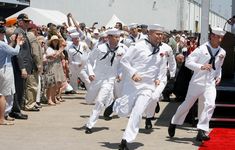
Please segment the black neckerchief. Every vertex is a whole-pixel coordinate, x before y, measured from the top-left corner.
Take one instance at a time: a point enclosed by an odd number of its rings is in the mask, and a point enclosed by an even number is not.
[[[80,45],[79,45],[77,50],[75,46],[72,47],[76,50],[75,54],[73,54],[73,56],[76,55],[79,51],[80,54],[84,54],[80,51]]]
[[[215,70],[216,70],[215,65],[215,58],[218,54],[220,50],[221,49],[218,49],[214,56],[213,56],[211,48],[207,45],[206,45],[209,53],[211,57],[209,61],[209,64],[212,64],[212,68]]]
[[[134,37],[132,36],[129,37],[131,38],[133,42],[136,42]]]
[[[105,59],[109,54],[110,52],[114,54],[113,55],[111,59],[111,66],[112,66],[116,53],[115,55],[115,51],[120,47],[118,46],[113,50],[112,51],[108,43],[106,43],[106,45],[108,49],[108,50],[104,56],[99,60],[101,60]]]
[[[138,40],[139,40],[141,35],[139,33],[138,36]]]
[[[148,43],[151,44],[152,48],[153,46],[153,51],[149,56],[153,55],[158,53],[160,49],[160,45],[161,47],[162,43],[160,43],[156,46],[153,44],[147,39],[144,40]]]

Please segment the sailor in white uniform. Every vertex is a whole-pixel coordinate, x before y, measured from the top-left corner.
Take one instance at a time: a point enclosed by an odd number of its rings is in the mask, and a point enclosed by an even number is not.
[[[215,106],[216,92],[216,85],[220,84],[221,78],[221,69],[226,53],[224,49],[219,46],[225,33],[221,28],[213,27],[209,36],[209,41],[203,44],[192,52],[187,58],[186,61],[185,66],[194,71],[193,75],[190,81],[187,93],[185,100],[178,108],[176,112],[171,121],[168,131],[170,137],[173,137],[175,134],[176,125],[183,125],[185,118],[188,113],[190,109],[197,99],[199,99],[199,104],[203,102],[203,109],[199,110],[199,117],[198,115],[199,120],[197,125],[198,131],[196,139],[198,141],[210,140],[210,137],[204,133],[209,131],[209,122],[211,118],[214,111]]]
[[[120,37],[120,30],[116,29],[110,29],[106,31],[106,32],[108,36],[108,42],[104,43],[100,45],[95,49],[93,49],[89,57],[87,66],[88,68],[89,80],[90,78],[91,83],[90,87],[87,92],[85,99],[86,99],[87,103],[91,103],[95,101],[95,105],[90,116],[86,125],[86,129],[85,133],[88,134],[92,133],[92,129],[96,122],[100,113],[105,106],[109,106],[113,99],[113,93],[114,83],[116,79],[121,72],[120,67],[120,60],[126,51],[127,47],[123,44],[119,43]]]
[[[156,106],[159,105],[158,103],[160,99],[160,97],[163,91],[166,86],[167,82],[167,73],[168,69],[170,73],[170,78],[174,78],[175,77],[176,69],[176,63],[174,54],[172,49],[168,44],[161,42],[159,53],[161,57],[160,63],[159,64],[160,70],[160,74],[159,83],[156,87],[152,96],[152,100],[148,106],[145,113],[146,113],[146,116],[145,129],[151,129],[152,127],[152,125],[151,120],[154,115]]]
[[[75,33],[71,33],[70,36],[73,42],[68,51],[69,61],[70,71],[71,75],[70,79],[70,83],[74,90],[75,91],[77,92],[78,90],[78,82],[77,84],[78,77],[84,82],[87,89],[89,88],[90,82],[88,75],[86,71],[86,66],[90,50],[86,44],[87,43],[81,42],[79,40],[79,33],[77,32],[73,32]]]
[[[127,149],[127,142],[132,142],[136,137],[138,133],[141,119],[142,119],[142,115],[151,101],[152,94],[160,81],[160,68],[159,66],[161,62],[162,57],[159,52],[161,48],[162,44],[161,43],[163,27],[157,24],[152,24],[154,25],[149,25],[148,39],[142,40],[136,43],[127,50],[127,52],[122,59],[121,63],[127,76],[123,88],[123,96],[115,100],[115,102],[105,109],[104,116],[106,117],[110,115],[113,111],[121,117],[127,117],[130,113],[130,117],[125,131],[122,138],[121,143],[118,148],[122,150]]]
[[[129,30],[129,35],[125,40],[124,38],[122,43],[126,45],[128,47],[132,46],[130,45],[137,42],[144,38],[142,34],[138,32],[138,25],[137,23],[133,23],[128,26]]]

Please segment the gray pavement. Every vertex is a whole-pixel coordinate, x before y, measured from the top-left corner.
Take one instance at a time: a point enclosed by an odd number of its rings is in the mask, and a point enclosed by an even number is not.
[[[81,91],[81,93],[76,95],[65,95],[64,98],[67,101],[55,106],[49,106],[45,105],[40,112],[26,112],[29,116],[29,120],[15,120],[15,125],[11,126],[0,126],[0,150],[100,150],[117,149],[128,120],[128,118],[119,118],[115,115],[113,120],[109,121],[105,121],[101,115],[94,128],[94,132],[88,136],[84,132],[84,126],[91,112],[93,105],[88,105],[85,103],[84,96],[85,91]],[[160,114],[156,114],[156,120],[154,123],[153,130],[147,133],[144,129],[144,119],[141,123],[140,133],[137,136],[136,140],[128,145],[131,150],[135,149],[140,150],[171,150],[175,149],[182,150],[198,150],[198,143],[195,142],[196,131],[188,125],[182,127],[176,130],[175,138],[171,139],[168,137],[167,128],[170,119],[178,106],[178,103],[174,103],[160,102],[161,110]]]

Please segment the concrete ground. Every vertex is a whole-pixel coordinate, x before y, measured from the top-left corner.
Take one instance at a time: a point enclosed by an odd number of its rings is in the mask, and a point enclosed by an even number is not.
[[[93,105],[88,105],[85,103],[84,96],[85,91],[81,91],[81,93],[76,95],[65,95],[64,97],[66,101],[56,106],[49,106],[45,105],[40,112],[26,112],[29,116],[29,120],[15,120],[15,125],[11,126],[0,126],[0,150],[75,150],[100,150],[117,149],[128,120],[128,118],[119,118],[115,115],[113,120],[109,121],[105,121],[101,115],[94,128],[92,134],[88,135],[84,133],[84,126],[91,112]],[[185,126],[177,129],[175,137],[171,139],[168,136],[167,127],[170,120],[178,105],[177,103],[160,102],[161,112],[155,115],[156,119],[154,122],[153,130],[147,133],[144,127],[144,119],[141,123],[140,133],[137,136],[136,140],[132,143],[128,144],[128,147],[132,150],[136,149],[139,150],[182,150],[197,150],[200,143],[195,142],[196,133],[195,129],[186,124]]]

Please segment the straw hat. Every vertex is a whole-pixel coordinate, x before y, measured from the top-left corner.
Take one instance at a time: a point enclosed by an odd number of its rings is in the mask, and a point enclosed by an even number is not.
[[[58,37],[59,36],[53,35],[49,41],[48,40],[48,45],[50,45],[52,41],[57,40],[58,40],[58,43],[60,41]]]

